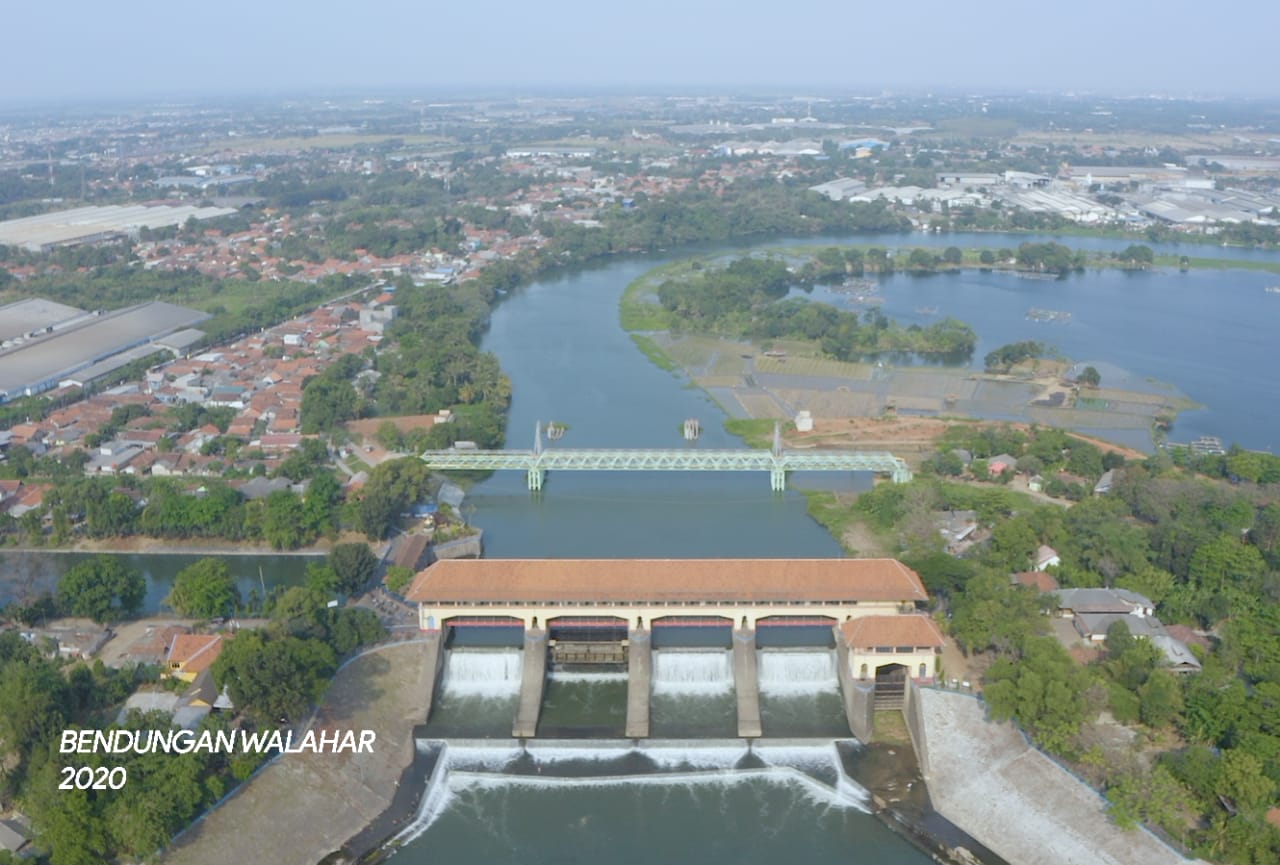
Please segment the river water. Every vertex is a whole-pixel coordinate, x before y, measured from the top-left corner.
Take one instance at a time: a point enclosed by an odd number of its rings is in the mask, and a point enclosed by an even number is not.
[[[509,735],[518,670],[507,658],[470,657],[448,672],[432,722],[440,736],[492,739],[458,762],[422,824],[392,860],[397,865],[480,861],[529,865],[578,862],[829,863],[920,865],[930,861],[871,817],[860,798],[828,777],[830,758],[804,751],[763,757],[733,745],[618,756],[594,751],[534,756],[511,749]],[[1280,297],[1262,292],[1280,277],[1244,271],[1149,272],[1091,271],[1054,282],[978,273],[884,279],[885,311],[897,319],[929,323],[914,310],[929,305],[972,324],[980,337],[975,362],[994,346],[1023,339],[1043,339],[1077,361],[1095,362],[1113,385],[1123,369],[1133,382],[1166,381],[1207,407],[1179,418],[1175,439],[1211,434],[1253,448],[1273,447],[1280,414],[1280,384],[1273,374]],[[529,448],[537,420],[567,423],[565,447],[686,447],[679,433],[684,417],[700,417],[704,434],[696,447],[737,447],[741,442],[722,431],[722,409],[684,380],[649,363],[618,325],[618,300],[627,283],[674,256],[615,258],[602,265],[553,274],[513,293],[496,309],[483,348],[496,353],[514,386],[507,445]],[[767,475],[720,473],[558,473],[548,476],[542,495],[531,496],[520,473],[500,472],[471,490],[467,516],[485,531],[486,554],[492,557],[833,557],[841,554],[837,543],[808,517],[800,494],[771,494]],[[792,736],[838,736],[840,709],[822,646],[800,657],[762,660],[764,724]],[[678,661],[667,674],[668,692],[655,695],[655,725],[676,734],[727,735],[733,702],[713,680],[717,674],[682,668]],[[561,677],[549,683],[546,708],[553,723],[617,728],[625,686],[618,678]],[[59,555],[0,554],[0,594],[52,582],[72,558]],[[300,581],[307,560],[287,557],[231,558],[245,595],[263,579],[267,586]],[[1034,237],[989,235],[850,237],[856,244],[1014,247]],[[147,609],[155,609],[178,570],[198,557],[137,556],[130,561],[148,574]],[[1276,260],[1277,254],[1191,246],[1157,248],[1179,254]],[[1025,319],[1029,306],[1071,311],[1070,325],[1036,324]],[[1124,248],[1127,242],[1067,238],[1067,245],[1102,251]],[[704,695],[681,696],[680,682],[700,676],[708,679]],[[866,485],[867,478],[815,477],[813,485]],[[807,238],[778,241],[775,246],[838,243]],[[687,699],[707,711],[689,712]]]
[[[835,861],[903,865],[929,861],[849,801],[787,769],[744,766],[732,748],[715,752],[717,767],[664,777],[660,768],[599,760],[595,770],[548,761],[532,777],[508,745],[497,741],[477,752],[481,770],[462,764],[450,776],[416,835],[392,860],[397,865],[480,858],[493,862],[556,863],[580,861],[754,863]],[[896,275],[882,281],[886,312],[897,319],[929,323],[915,309],[928,306],[971,323],[980,336],[975,362],[997,345],[1024,339],[1042,339],[1077,360],[1098,364],[1111,384],[1167,381],[1207,407],[1179,418],[1178,438],[1211,434],[1252,447],[1270,447],[1280,409],[1271,337],[1280,318],[1280,298],[1262,291],[1278,277],[1240,270],[1130,273],[1093,270],[1054,282],[975,272],[927,277]],[[721,429],[725,413],[702,392],[648,362],[618,325],[618,302],[625,285],[671,257],[616,258],[601,266],[555,273],[515,292],[496,309],[483,348],[496,353],[514,385],[507,446],[530,448],[537,421],[566,423],[565,447],[685,447],[679,427],[686,416],[702,419],[701,447],[741,446]],[[800,494],[772,494],[764,474],[698,473],[552,473],[538,496],[528,492],[522,473],[500,472],[471,490],[467,516],[485,531],[486,555],[493,557],[827,557],[841,554],[834,539],[807,517]],[[766,718],[791,736],[839,736],[839,700],[820,648],[809,654],[761,665],[779,680],[762,695]],[[733,706],[705,656],[692,665],[655,669],[654,723],[676,734],[720,736]],[[443,686],[444,711],[432,714],[439,735],[507,737],[516,688],[510,662],[481,658],[499,670],[489,696]],[[577,713],[603,729],[620,725],[624,682],[552,677],[544,706],[560,721]],[[994,246],[1049,239],[984,235],[896,235],[850,239],[858,244]],[[1025,319],[1030,306],[1071,311],[1070,325],[1039,324]],[[1275,254],[1160,246],[1159,251],[1255,259]],[[1124,248],[1118,241],[1067,239],[1068,245],[1102,251]],[[455,674],[464,683],[477,662],[470,658]],[[823,243],[805,239],[776,242],[777,246]],[[851,482],[825,476],[816,485]],[[684,699],[705,710],[690,712]]]
[[[91,557],[89,553],[0,551],[0,607],[17,600],[35,597],[44,592],[54,592],[61,574],[78,562]],[[316,559],[310,556],[265,554],[223,556],[237,582],[242,600],[248,600],[251,592],[260,595],[278,586],[300,585],[304,582],[306,565]],[[128,569],[142,573],[147,585],[142,611],[144,615],[160,612],[162,602],[171,590],[176,574],[206,556],[167,554],[118,554]]]

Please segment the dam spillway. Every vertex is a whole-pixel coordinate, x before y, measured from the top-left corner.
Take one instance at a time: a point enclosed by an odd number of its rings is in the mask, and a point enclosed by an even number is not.
[[[519,648],[511,645],[516,633],[501,634],[502,646],[473,646],[476,636],[493,638],[499,629],[472,629],[464,645],[440,649],[444,657],[427,726],[431,737],[503,739],[630,738],[689,739],[851,735],[836,676],[836,653],[829,646],[830,630],[769,628],[765,647],[758,645],[757,632],[738,630],[727,647],[721,640],[731,632],[705,628],[664,628],[657,641],[649,631],[622,631],[627,663],[557,663],[545,631],[525,632]],[[778,631],[792,631],[785,643],[808,640],[810,645],[774,645]],[[619,658],[614,651],[602,651],[598,657]]]

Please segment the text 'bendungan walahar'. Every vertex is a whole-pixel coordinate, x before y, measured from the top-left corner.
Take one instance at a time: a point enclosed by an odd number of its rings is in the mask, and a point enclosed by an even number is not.
[[[178,755],[197,753],[372,754],[377,734],[371,730],[309,730],[295,738],[295,732],[278,730],[250,732],[243,730],[224,731],[156,730],[137,731],[121,729],[103,730],[63,730],[59,750],[61,754],[104,754],[111,755],[165,753]],[[63,777],[58,789],[122,789],[127,779],[125,767],[86,767],[63,767],[60,771]]]

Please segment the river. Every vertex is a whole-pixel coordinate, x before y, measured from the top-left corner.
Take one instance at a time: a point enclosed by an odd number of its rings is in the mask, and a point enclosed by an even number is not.
[[[792,774],[737,771],[664,778],[651,770],[601,769],[607,776],[588,782],[551,766],[539,777],[495,771],[512,756],[496,741],[485,772],[456,772],[426,829],[392,858],[396,865],[481,857],[492,862],[555,863],[578,861],[753,863],[838,861],[906,865],[929,861],[858,808],[820,795]],[[1041,338],[1078,361],[1094,362],[1117,386],[1122,375],[1133,387],[1150,379],[1171,383],[1207,407],[1178,419],[1180,438],[1211,434],[1252,447],[1270,446],[1280,402],[1270,371],[1272,328],[1280,319],[1280,298],[1262,291],[1278,277],[1244,270],[1136,273],[1094,269],[1053,282],[976,271],[923,278],[897,274],[883,281],[887,313],[906,321],[923,320],[914,310],[927,305],[971,323],[980,336],[976,359],[1001,343]],[[651,268],[678,256],[614,258],[603,265],[554,273],[512,293],[495,311],[483,347],[497,354],[514,387],[507,437],[509,447],[530,447],[537,421],[566,423],[565,447],[681,448],[680,424],[688,416],[702,420],[701,448],[741,445],[721,429],[725,413],[702,392],[650,363],[618,326],[618,301],[625,286]],[[799,493],[773,494],[764,474],[698,473],[552,473],[541,494],[530,494],[521,473],[499,472],[472,490],[467,505],[469,519],[485,530],[486,555],[493,557],[827,557],[841,554],[835,540],[808,518]],[[1049,239],[992,235],[852,237],[857,244],[994,246]],[[1026,321],[1029,306],[1072,311],[1072,323],[1054,326]],[[1071,238],[1068,245],[1103,251],[1124,248],[1124,241]],[[1158,252],[1217,255],[1218,249],[1163,247]],[[1276,259],[1275,254],[1223,249],[1223,256]],[[811,245],[829,241],[809,239],[776,241],[772,246]],[[507,719],[513,692],[494,707]],[[709,250],[683,250],[678,257]]]
[[[1099,366],[1106,385],[1143,389],[1166,382],[1205,407],[1180,414],[1171,438],[1182,441],[1208,434],[1255,449],[1280,448],[1280,379],[1273,374],[1280,296],[1263,291],[1280,276],[1249,270],[1129,271],[1094,269],[1049,282],[979,271],[923,276],[897,274],[884,279],[885,312],[908,323],[937,320],[914,311],[931,305],[972,325],[980,337],[973,363],[1000,344],[1029,339],[1043,340],[1074,360]],[[513,448],[531,447],[537,420],[568,424],[562,444],[574,447],[681,447],[680,424],[688,416],[702,419],[701,447],[739,446],[741,441],[722,432],[723,411],[701,391],[648,362],[618,325],[618,301],[625,286],[654,266],[705,250],[696,249],[677,256],[616,258],[603,265],[553,274],[513,293],[495,311],[483,347],[497,354],[514,387],[506,443]],[[772,495],[765,475],[718,473],[552,473],[541,497],[531,498],[521,474],[503,471],[475,488],[469,500],[470,517],[485,530],[486,552],[492,556],[829,556],[840,552],[825,532],[805,516],[803,499],[794,493]],[[857,244],[995,246],[1056,239],[1038,236],[913,234],[851,237]],[[1158,252],[1280,262],[1280,253],[1198,246],[1154,245]],[[1031,306],[1072,312],[1070,324],[1040,323],[1025,319]],[[1121,250],[1127,242],[1098,238],[1063,238],[1064,243],[1094,251]],[[819,245],[833,240],[783,239],[767,246]],[[789,480],[820,485],[842,482],[829,477],[807,480],[802,474]]]
[[[391,858],[395,865],[480,861],[529,865],[581,862],[829,863],[923,865],[929,860],[868,815],[856,797],[835,795],[792,771],[746,759],[729,747],[702,754],[693,746],[665,767],[631,756],[613,763],[581,755],[560,768],[553,759],[516,773],[495,771],[513,758],[509,744],[494,743],[453,775],[427,826]],[[1078,361],[1096,362],[1112,385],[1123,372],[1135,383],[1153,379],[1175,385],[1206,408],[1180,416],[1174,438],[1210,434],[1251,447],[1272,447],[1280,408],[1280,384],[1273,378],[1275,325],[1280,322],[1280,297],[1262,292],[1280,276],[1245,271],[1123,272],[1092,270],[1052,282],[973,272],[920,278],[897,274],[883,281],[887,312],[910,323],[918,307],[931,306],[972,324],[980,338],[976,359],[1003,342],[1040,338]],[[509,447],[529,448],[537,420],[566,423],[565,447],[685,447],[679,428],[687,416],[702,420],[700,447],[739,447],[722,429],[724,412],[702,392],[650,363],[618,326],[618,300],[627,283],[676,255],[614,258],[600,265],[554,273],[514,292],[495,310],[483,347],[497,354],[514,387],[507,437]],[[471,490],[466,507],[470,520],[485,530],[486,554],[492,557],[833,557],[841,554],[837,543],[807,516],[802,495],[771,493],[764,473],[552,473],[540,495],[529,494],[522,473],[500,472]],[[897,235],[850,237],[850,244],[1008,246],[1043,238],[991,235]],[[257,585],[259,563],[267,585],[300,580],[305,558],[235,559],[244,592]],[[148,608],[153,610],[188,557],[130,557],[148,573]],[[3,554],[0,569],[44,568],[42,580],[54,579],[69,559],[58,556]],[[1277,260],[1276,253],[1159,246],[1159,252]],[[1035,324],[1024,317],[1031,306],[1071,311],[1070,325]],[[1092,250],[1121,249],[1128,241],[1066,238],[1063,243]],[[481,709],[497,733],[509,730],[510,711]],[[867,478],[816,477],[809,483],[866,485]],[[776,241],[773,246],[819,245],[837,240],[807,238]],[[622,692],[616,683],[604,682],[602,693]],[[678,257],[712,250],[690,248]],[[664,776],[672,766],[690,771]],[[825,721],[808,734],[823,735]]]
[[[53,592],[62,573],[78,562],[91,557],[90,553],[0,551],[0,607],[16,600],[35,597],[44,592]],[[262,554],[223,556],[236,580],[242,598],[248,600],[251,592],[260,595],[278,586],[303,584],[307,563],[316,560],[310,556]],[[201,555],[166,554],[118,554],[128,568],[141,573],[146,581],[146,591],[142,608],[143,615],[161,612],[161,604],[171,589],[176,575],[183,569],[205,557]]]

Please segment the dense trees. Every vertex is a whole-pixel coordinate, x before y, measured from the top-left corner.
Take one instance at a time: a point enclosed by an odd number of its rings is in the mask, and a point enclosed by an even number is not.
[[[1141,267],[1148,267],[1154,263],[1154,253],[1151,247],[1141,244],[1131,244],[1122,251],[1113,254],[1116,260],[1131,265]]]
[[[985,696],[993,718],[998,720],[1015,717],[1049,749],[1070,755],[1075,748],[1074,738],[1089,714],[1084,695],[1087,679],[1084,671],[1077,666],[1055,638],[1047,637],[1029,637],[1023,643],[1018,654],[1018,663],[1004,657],[998,660],[987,670]]]
[[[271,724],[298,720],[322,693],[336,667],[336,657],[332,649],[322,642],[290,636],[273,636],[260,630],[241,633],[227,644],[215,662],[213,670],[218,687],[226,686],[234,703],[262,723]]]
[[[310,380],[304,388],[300,417],[301,428],[304,434],[330,431],[342,423],[355,417],[358,409],[358,398],[354,387],[349,381],[339,380],[323,374]]]
[[[1045,344],[1035,341],[1023,341],[1002,346],[987,354],[984,359],[984,365],[988,371],[997,370],[1007,370],[1013,366],[1025,360],[1044,357],[1046,352]]]
[[[117,556],[95,556],[68,569],[59,580],[58,593],[60,606],[71,615],[91,618],[98,623],[112,622],[137,612],[145,596],[146,584],[141,574],[128,569]]]
[[[404,458],[381,463],[371,472],[369,480],[362,491],[363,495],[357,508],[357,524],[371,541],[385,537],[400,516],[410,505],[424,499],[429,489],[430,473],[422,461],[414,458]]]
[[[216,558],[204,558],[180,571],[175,578],[174,585],[164,602],[182,615],[203,618],[208,618],[231,615],[239,606],[241,601],[236,582],[224,560]]]
[[[665,282],[657,288],[657,298],[672,327],[729,334],[759,340],[794,338],[816,341],[826,353],[843,360],[889,351],[901,351],[961,357],[971,352],[977,339],[970,327],[951,318],[924,328],[898,326],[874,308],[863,316],[799,298],[785,298],[796,279],[781,260],[745,256],[725,266],[703,270],[699,275]]]
[[[13,632],[0,635],[0,758],[4,760],[3,792],[7,800],[16,797],[37,831],[37,844],[52,865],[87,865],[119,859],[143,860],[168,843],[174,834],[226,791],[231,767],[223,755],[195,754],[160,754],[78,755],[77,765],[124,767],[129,783],[108,795],[96,795],[90,791],[59,790],[60,767],[67,762],[56,754],[61,730],[81,725],[101,726],[103,713],[110,715],[141,681],[152,680],[154,673],[138,666],[115,670],[101,665],[70,664],[46,657]],[[168,729],[168,716],[132,714],[122,725],[131,730]],[[213,715],[203,723],[207,728],[226,724],[224,720]]]
[[[1019,268],[1038,271],[1046,271],[1064,275],[1070,271],[1083,269],[1086,261],[1086,254],[1082,251],[1074,251],[1060,244],[1050,242],[1046,243],[1023,243],[1019,245],[1016,255],[1017,264]]]
[[[358,593],[368,582],[377,567],[378,559],[366,543],[343,543],[335,546],[328,557],[328,563],[337,576],[337,587],[342,593],[353,594]]]
[[[1001,486],[962,486],[924,473],[909,485],[881,485],[860,495],[854,509],[872,525],[891,535],[946,612],[947,629],[965,651],[986,653],[993,658],[983,682],[993,716],[1015,718],[1045,748],[1072,760],[1076,769],[1106,790],[1116,822],[1155,821],[1203,857],[1225,862],[1270,863],[1280,854],[1280,836],[1264,819],[1280,787],[1280,627],[1280,516],[1273,486],[1208,480],[1176,467],[1166,454],[1123,464],[1109,495],[1087,496],[1069,509],[1037,503]],[[1105,652],[1086,666],[1069,659],[1056,641],[1039,637],[1048,623],[1035,592],[1010,583],[1009,572],[1024,567],[1026,551],[1041,542],[1054,547],[1063,558],[1054,575],[1065,586],[1119,586],[1150,596],[1163,623],[1190,625],[1212,635],[1206,648],[1190,647],[1204,664],[1201,673],[1173,673],[1156,643],[1132,636],[1122,621],[1109,630]],[[964,447],[979,456],[1007,451],[1047,472],[1072,467],[1093,474],[1122,465],[1116,457],[1060,431],[1034,428],[1028,434],[997,426],[961,424],[948,430],[943,448]],[[973,509],[989,537],[959,558],[917,547],[916,506],[922,500],[935,509]],[[1141,755],[1119,755],[1085,724],[1104,708],[1120,722],[1143,728]],[[1196,465],[1225,479],[1230,455]]]

